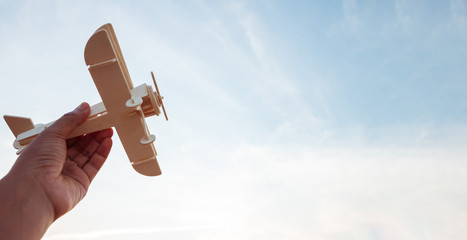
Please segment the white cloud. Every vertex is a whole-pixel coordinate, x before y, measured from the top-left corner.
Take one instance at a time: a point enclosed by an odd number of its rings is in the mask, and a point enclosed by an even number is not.
[[[255,12],[245,7],[243,4],[238,3],[233,5],[233,8],[237,19],[248,41],[249,46],[258,64],[254,66],[257,68],[252,77],[257,79],[251,79],[257,83],[253,87],[262,95],[267,103],[273,107],[280,105],[278,101],[284,101],[296,103],[299,103],[297,96],[300,93],[295,84],[296,79],[291,79],[287,74],[287,70],[283,67],[288,65],[282,62],[275,53],[274,48],[278,46],[270,45],[268,39],[274,37],[274,34],[268,31],[265,27],[265,23],[261,21],[259,17],[255,15]]]
[[[394,1],[396,17],[395,28],[401,28],[405,33],[409,33],[413,27],[413,18],[410,12],[412,7],[409,5],[409,1],[405,0],[396,0]]]
[[[182,147],[175,153],[164,153],[164,175],[157,179],[136,178],[124,170],[111,174],[121,176],[100,187],[112,188],[105,192],[98,193],[98,188],[93,188],[91,197],[95,210],[87,209],[91,205],[77,210],[84,216],[93,212],[99,214],[96,220],[80,224],[84,229],[101,225],[120,226],[131,223],[141,226],[143,230],[148,226],[163,226],[169,229],[179,226],[214,226],[194,233],[175,231],[167,234],[156,232],[141,236],[162,236],[166,239],[179,239],[183,237],[207,235],[211,238],[234,239],[279,239],[290,238],[309,239],[438,239],[443,238],[462,239],[465,233],[464,229],[466,208],[464,203],[467,199],[464,193],[467,186],[467,165],[464,160],[467,154],[459,147],[432,146],[404,147],[405,143],[390,145],[398,139],[389,139],[391,144],[362,145],[343,141],[340,146],[331,147],[300,144],[258,144],[246,143],[238,145],[227,143],[210,144],[203,138],[196,143]],[[122,189],[133,200],[126,200],[118,189]],[[74,228],[77,224],[67,219],[68,227]],[[96,201],[113,205],[109,207],[99,206]],[[96,223],[99,219],[107,219],[108,223]],[[131,191],[127,186],[138,186]],[[455,138],[450,140],[465,142]],[[448,142],[445,138],[439,142]]]
[[[442,238],[452,229],[451,218],[464,223],[464,214],[467,209],[462,203],[465,197],[456,193],[464,192],[467,166],[461,162],[466,153],[440,150],[391,150],[383,148],[369,149],[352,148],[314,149],[310,147],[252,146],[244,146],[239,148],[231,155],[235,162],[234,174],[228,176],[244,186],[244,197],[250,200],[245,207],[248,213],[242,220],[243,231],[252,233],[259,232],[265,236],[269,233],[288,238],[295,236],[319,239],[336,239],[352,237],[359,239],[374,239],[373,234],[379,234],[381,239],[390,239],[397,236],[401,239],[412,239],[420,233],[416,230],[428,227],[433,239]],[[462,239],[462,225],[458,224],[455,228],[460,234],[452,235],[453,239]],[[449,218],[445,218],[445,213],[450,213]],[[440,211],[429,211],[437,207]],[[263,223],[258,226],[254,223]]]
[[[450,3],[451,18],[455,25],[457,25],[457,30],[461,32],[466,33],[467,23],[467,7],[466,9],[465,1],[459,0],[451,0]]]
[[[361,21],[358,16],[358,8],[356,0],[342,0],[342,8],[344,15],[345,22],[345,26],[343,27],[348,27],[353,34],[358,34],[360,30],[361,26]]]

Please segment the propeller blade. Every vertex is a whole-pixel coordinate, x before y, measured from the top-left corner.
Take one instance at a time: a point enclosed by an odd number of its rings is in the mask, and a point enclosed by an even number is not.
[[[153,72],[151,70],[151,74],[153,81],[154,84],[157,92],[159,96],[161,96],[156,82]]]
[[[160,100],[164,114],[167,121],[168,121],[168,119],[164,105],[162,100],[163,98],[160,93],[156,82],[155,77],[152,71],[151,70],[151,74],[153,81],[154,84]]]
[[[162,107],[166,120],[167,122],[168,120],[168,119],[165,108],[163,103],[162,102]]]

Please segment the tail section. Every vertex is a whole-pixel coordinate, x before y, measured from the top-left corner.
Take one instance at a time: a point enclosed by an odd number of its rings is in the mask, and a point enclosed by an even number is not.
[[[22,117],[4,115],[4,118],[11,131],[12,131],[15,137],[16,137],[20,134],[34,128],[34,125],[31,119]]]

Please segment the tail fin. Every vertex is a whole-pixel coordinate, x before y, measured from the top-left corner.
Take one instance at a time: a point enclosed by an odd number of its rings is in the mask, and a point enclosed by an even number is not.
[[[34,128],[34,125],[31,119],[22,117],[4,115],[4,118],[6,122],[10,129],[16,137],[20,134],[24,132]]]

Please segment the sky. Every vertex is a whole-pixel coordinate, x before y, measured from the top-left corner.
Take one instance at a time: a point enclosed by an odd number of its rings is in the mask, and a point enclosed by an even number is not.
[[[147,118],[149,130],[157,136],[155,144],[163,175],[155,177],[144,177],[133,170],[117,137],[108,160],[94,181],[85,199],[66,215],[56,221],[45,235],[43,240],[168,239],[286,239],[358,240],[415,239],[464,239],[467,234],[467,152],[467,60],[467,0],[429,1],[425,0],[365,1],[354,0],[332,1],[12,1],[0,0],[0,81],[3,91],[0,97],[1,114],[31,117],[35,123],[46,123],[54,120],[84,101],[94,104],[102,101],[85,66],[83,55],[86,42],[95,30],[106,23],[112,22],[134,85],[151,83],[150,72],[154,70],[170,121],[157,117]],[[15,161],[14,138],[6,124],[0,124],[0,175],[5,175]]]

